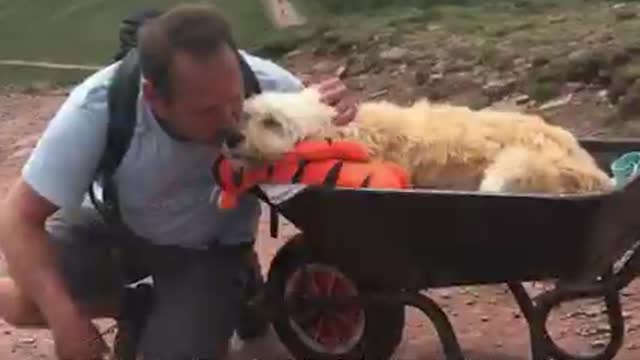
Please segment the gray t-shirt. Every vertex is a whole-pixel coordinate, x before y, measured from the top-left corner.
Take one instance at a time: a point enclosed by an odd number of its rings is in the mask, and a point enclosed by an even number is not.
[[[218,189],[210,172],[211,165],[218,153],[214,147],[177,141],[170,137],[159,125],[141,96],[138,101],[138,119],[130,147],[115,175],[123,218],[133,231],[154,243],[199,248],[215,242],[229,244],[253,240],[260,212],[258,200],[251,196],[244,196],[236,209],[221,211],[217,206]],[[107,91],[117,63],[96,72],[75,88],[51,121],[23,168],[22,176],[39,194],[61,208],[72,209],[91,205],[86,194],[105,146],[108,117]],[[296,77],[272,62],[241,52],[256,75],[263,91],[292,91],[301,89],[303,85]]]

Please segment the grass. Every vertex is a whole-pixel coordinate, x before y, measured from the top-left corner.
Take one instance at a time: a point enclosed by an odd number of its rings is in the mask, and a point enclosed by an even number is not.
[[[443,32],[482,42],[483,49],[478,52],[481,62],[490,62],[501,57],[492,48],[508,39],[508,47],[518,51],[527,51],[535,46],[584,39],[594,29],[607,28],[623,40],[634,41],[640,28],[640,20],[617,22],[607,6],[615,3],[602,0],[339,0],[290,0],[310,21],[310,25],[298,31],[278,31],[271,25],[261,0],[207,0],[222,9],[231,21],[239,44],[246,48],[262,47],[266,56],[277,56],[306,41],[316,28],[333,28],[344,37],[355,37],[375,31],[386,31],[404,35],[404,40],[414,43],[422,42],[427,50],[434,25]],[[98,65],[107,63],[117,47],[118,23],[133,9],[150,6],[164,8],[183,1],[173,0],[0,0],[0,41],[2,45],[1,59],[15,59]],[[86,76],[86,71],[40,70],[0,66],[0,85],[44,80],[56,83],[69,83]],[[550,23],[549,16],[564,16],[567,20]],[[371,9],[374,3],[385,3],[386,7]]]
[[[96,65],[107,63],[118,46],[118,28],[120,20],[135,8],[150,7],[165,8],[182,1],[170,0],[0,0],[0,42],[2,46],[0,58]],[[237,39],[242,46],[251,47],[269,40],[278,35],[278,31],[273,28],[260,0],[213,0],[209,2],[219,7],[232,22]],[[68,71],[36,70],[2,66],[0,70],[0,85],[27,82],[44,77],[53,82],[64,82],[73,81],[83,76],[85,72]]]
[[[117,45],[118,27],[120,20],[134,9],[145,7],[166,8],[181,1],[171,0],[59,0],[53,1],[31,0],[0,0],[0,31],[3,47],[3,57],[10,56],[16,58],[58,62],[68,62],[100,64],[110,57]],[[215,0],[210,2],[219,7],[231,20],[235,27],[235,31],[240,43],[247,45],[258,43],[274,31],[267,17],[260,0]]]

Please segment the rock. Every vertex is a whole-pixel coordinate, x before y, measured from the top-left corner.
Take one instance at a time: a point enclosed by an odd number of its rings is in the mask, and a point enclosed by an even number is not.
[[[614,10],[614,13],[616,20],[620,21],[624,21],[632,19],[637,17],[637,13],[635,10],[626,8],[627,7],[625,7]]]
[[[632,290],[626,289],[624,289],[620,291],[620,295],[623,297],[629,297],[634,295],[634,292]]]
[[[490,318],[487,316],[485,315],[481,317],[481,321],[484,322],[489,322]]]
[[[537,55],[532,58],[531,63],[533,67],[540,67],[545,65],[549,63],[550,61],[548,57],[543,55]]]
[[[452,291],[447,289],[443,289],[439,291],[439,294],[442,299],[450,299],[452,296]]]
[[[432,72],[437,73],[444,74],[446,70],[446,63],[443,61],[439,60],[435,62],[435,63],[432,67]]]
[[[378,98],[387,94],[388,93],[388,89],[383,89],[378,91],[377,91],[373,93],[369,94],[368,98],[371,99],[373,99]]]
[[[604,325],[599,325],[594,328],[593,330],[593,334],[595,335],[606,334],[610,333],[610,327],[607,325],[602,324]]]
[[[634,116],[638,116],[640,113],[640,80],[636,80],[629,88],[623,96],[619,100],[617,107],[617,111],[619,116],[622,120],[626,120]]]
[[[371,61],[361,60],[352,60],[348,65],[345,70],[344,75],[350,77],[358,76],[366,73],[370,71],[375,65],[375,63]]]
[[[608,342],[607,340],[599,339],[598,339],[590,342],[590,346],[595,349],[601,349],[607,346]]]
[[[565,15],[553,15],[548,18],[548,22],[551,24],[555,24],[564,22],[567,20],[567,16]]]
[[[32,147],[26,147],[24,148],[20,148],[12,153],[6,158],[10,159],[26,159],[30,155],[32,151]]]
[[[598,315],[603,314],[606,310],[604,306],[602,305],[594,305],[590,306],[585,310],[583,312],[584,315],[591,318],[597,317]]]
[[[589,50],[578,50],[569,54],[568,58],[568,62],[566,70],[566,77],[568,81],[575,81],[590,82],[598,76],[599,69],[605,61],[604,57],[604,53],[598,50],[591,49]]]
[[[441,73],[434,73],[429,76],[429,82],[436,82],[443,79],[444,77],[445,76]]]
[[[476,301],[472,299],[469,299],[465,301],[465,305],[470,306],[472,306],[476,304]]]
[[[393,47],[380,53],[379,56],[382,60],[392,61],[397,62],[395,61],[400,61],[406,58],[410,51],[404,48],[397,47]]]
[[[31,337],[24,337],[26,338],[22,338],[18,339],[18,343],[22,345],[31,345],[35,343],[36,341],[36,339]]]
[[[640,54],[640,41],[636,41],[634,42],[628,43],[624,45],[623,49],[628,53],[631,55],[636,55]]]
[[[331,44],[339,42],[340,36],[337,32],[331,31],[326,31],[322,36],[322,40],[327,43]]]
[[[304,51],[300,49],[296,49],[296,50],[291,51],[284,55],[286,56],[283,56],[287,59],[291,59],[296,57],[304,53]]]
[[[566,84],[565,85],[566,89],[570,92],[574,93],[579,92],[585,89],[585,85],[584,83],[576,82],[570,82]]]
[[[444,68],[444,72],[447,73],[455,73],[471,71],[474,67],[474,64],[470,62],[459,61],[457,62],[453,62],[448,65],[447,64]]]
[[[417,70],[414,76],[415,81],[417,85],[421,86],[425,84],[428,80],[428,75],[424,72],[425,71]]]
[[[518,105],[523,105],[527,103],[531,100],[529,96],[525,94],[524,95],[520,95],[515,98],[514,100],[517,106]]]
[[[331,62],[327,61],[322,61],[313,65],[312,69],[314,72],[323,73],[327,73],[332,72],[335,67]]]
[[[484,85],[482,89],[484,94],[494,101],[501,99],[510,93],[514,90],[517,84],[517,80],[513,78],[508,79],[496,80],[491,81],[485,85]]]
[[[572,100],[573,96],[573,94],[569,94],[561,98],[549,101],[543,104],[539,107],[539,110],[549,110],[562,106],[567,105]]]
[[[517,68],[520,68],[528,66],[528,63],[526,59],[521,57],[520,57],[513,59],[513,66]]]
[[[448,101],[453,104],[468,106],[470,109],[477,110],[487,107],[493,103],[490,98],[481,91],[483,90],[479,89],[471,89],[460,93],[454,96],[449,98]]]
[[[631,52],[627,48],[623,47],[615,47],[607,51],[606,58],[606,62],[608,66],[613,67],[617,67],[629,63],[632,59]]]
[[[561,91],[562,83],[555,81],[539,81],[533,81],[528,84],[527,91],[527,95],[529,95],[531,99],[538,103],[543,103],[551,100],[561,95]]]
[[[608,96],[609,100],[614,104],[618,102],[619,98],[625,94],[629,88],[636,80],[640,78],[640,66],[636,64],[631,64],[615,69],[612,75],[611,82],[608,88]]]

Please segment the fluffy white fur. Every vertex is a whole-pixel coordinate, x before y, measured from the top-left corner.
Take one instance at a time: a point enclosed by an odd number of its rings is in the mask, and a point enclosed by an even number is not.
[[[247,120],[241,130],[246,139],[233,147],[225,149],[226,154],[243,166],[259,165],[266,161],[277,159],[302,139],[317,138],[351,139],[364,143],[369,149],[372,157],[398,163],[409,171],[414,186],[431,188],[504,192],[551,193],[569,193],[607,191],[613,189],[611,181],[569,131],[547,123],[540,117],[519,113],[484,110],[474,111],[464,107],[430,103],[424,99],[406,107],[387,102],[367,102],[360,105],[355,121],[348,126],[338,127],[333,125],[334,109],[320,102],[318,93],[311,88],[298,93],[265,93],[249,99],[245,106]]]

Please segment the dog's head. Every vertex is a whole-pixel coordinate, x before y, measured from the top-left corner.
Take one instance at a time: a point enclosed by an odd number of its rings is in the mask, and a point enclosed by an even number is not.
[[[309,88],[302,91],[293,93],[275,92],[266,92],[255,96],[247,100],[244,105],[244,117],[240,126],[227,134],[226,139],[222,147],[222,152],[236,167],[253,167],[261,166],[267,162],[275,161],[294,148],[298,142],[312,135],[320,133],[333,125],[332,121],[336,114],[333,108],[321,102],[319,93],[315,89]]]

